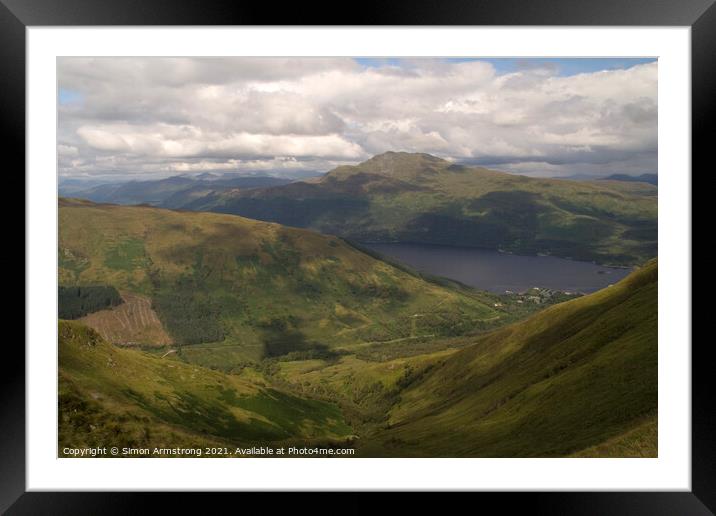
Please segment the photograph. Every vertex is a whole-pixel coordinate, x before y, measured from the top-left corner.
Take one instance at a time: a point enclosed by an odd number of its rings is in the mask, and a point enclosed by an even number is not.
[[[399,57],[224,57],[57,56],[56,63],[57,260],[57,458],[659,458],[658,178],[685,174],[678,168],[659,170],[659,57],[454,57]]]

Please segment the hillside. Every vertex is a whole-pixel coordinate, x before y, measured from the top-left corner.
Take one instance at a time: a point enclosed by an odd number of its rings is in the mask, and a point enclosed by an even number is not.
[[[591,295],[552,305],[523,320],[532,308],[509,303],[508,299],[420,276],[406,268],[383,261],[338,238],[231,215],[177,211],[141,206],[100,205],[81,200],[59,199],[59,269],[61,312],[79,320],[60,322],[60,442],[77,446],[111,442],[129,446],[190,446],[302,442],[339,445],[349,438],[361,456],[499,457],[562,456],[656,456],[658,268],[654,259],[620,282]],[[404,181],[401,172],[385,181]]]
[[[389,152],[374,157],[356,166],[340,166],[316,180],[251,190],[214,192],[183,205],[185,209],[230,213],[341,236],[357,241],[408,242],[482,247],[524,254],[544,253],[609,264],[634,265],[656,256],[657,224],[657,188],[645,183],[614,181],[595,181],[587,182],[553,179],[539,179],[454,164],[431,155]]]
[[[264,358],[288,355],[311,358],[333,357],[344,345],[458,335],[493,328],[514,318],[509,306],[494,307],[496,296],[435,282],[379,260],[334,237],[229,215],[175,211],[139,206],[98,205],[87,201],[61,199],[59,210],[59,277],[61,286],[110,286],[121,292],[125,303],[83,318],[116,344],[147,344],[146,335],[169,336],[160,342],[173,342],[186,360],[227,370]]]
[[[472,345],[441,360],[432,361],[406,379],[407,387],[401,389],[398,400],[390,409],[387,424],[366,437],[360,453],[367,456],[434,456],[525,457],[550,457],[577,454],[581,456],[656,456],[658,268],[654,260],[619,283],[594,294],[553,306],[529,318],[476,339]]]
[[[107,343],[92,329],[74,321],[59,321],[59,449],[103,446],[132,447],[189,447],[300,443],[327,446],[340,445],[351,433],[337,408],[328,403],[297,398],[275,389],[261,380],[223,374],[173,359],[171,355],[157,357],[140,351],[118,348]]]

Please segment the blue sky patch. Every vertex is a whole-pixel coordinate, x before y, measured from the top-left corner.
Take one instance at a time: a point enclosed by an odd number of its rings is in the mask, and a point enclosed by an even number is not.
[[[591,73],[599,71],[627,69],[640,64],[655,62],[657,58],[546,58],[517,57],[513,58],[443,58],[445,62],[455,63],[460,62],[483,61],[491,63],[499,74],[513,73],[521,70],[536,69],[545,69],[552,70],[555,75],[564,76],[570,76],[582,73]],[[400,67],[405,65],[405,60],[398,58],[354,58],[357,63],[368,68],[376,68],[388,66]]]
[[[83,100],[83,95],[79,92],[63,88],[60,88],[58,94],[58,101],[60,105],[77,104],[81,103]]]

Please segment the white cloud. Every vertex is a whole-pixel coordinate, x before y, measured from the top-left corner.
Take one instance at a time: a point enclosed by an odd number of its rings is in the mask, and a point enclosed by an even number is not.
[[[77,147],[70,145],[66,145],[58,144],[57,149],[58,155],[70,157],[79,155],[79,151]]]
[[[201,163],[221,169],[288,165],[303,169],[356,161],[387,150],[419,151],[477,163],[511,164],[517,172],[521,163],[543,163],[560,174],[585,164],[610,164],[638,172],[656,171],[657,115],[657,63],[642,64],[623,70],[602,71],[564,77],[545,67],[499,75],[488,61],[450,62],[433,59],[405,60],[399,65],[366,68],[347,58],[62,58],[58,66],[59,86],[81,100],[59,106],[59,139],[60,171],[64,174],[111,169],[115,173],[144,173],[148,170],[169,172]]]
[[[259,157],[272,158],[281,156],[355,159],[365,157],[361,147],[336,134],[322,135],[280,135],[242,132],[238,133],[225,133],[206,131],[193,126],[174,126],[163,124],[150,125],[111,124],[96,126],[82,126],[78,128],[77,133],[89,147],[101,151],[115,152],[155,158],[188,158],[209,157],[231,159],[238,157],[254,158]]]

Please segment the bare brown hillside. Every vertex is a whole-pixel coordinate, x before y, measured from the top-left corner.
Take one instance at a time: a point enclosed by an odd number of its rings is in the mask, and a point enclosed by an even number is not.
[[[94,329],[106,340],[114,344],[123,345],[164,346],[172,344],[172,340],[162,325],[156,313],[152,308],[150,299],[144,296],[126,292],[121,292],[124,303],[111,309],[97,311],[78,320]]]

